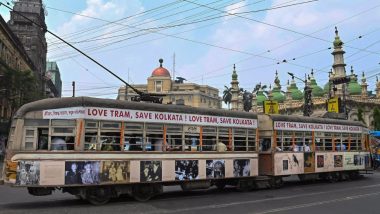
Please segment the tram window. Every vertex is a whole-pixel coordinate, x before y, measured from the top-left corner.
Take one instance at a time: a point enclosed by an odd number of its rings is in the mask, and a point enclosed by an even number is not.
[[[86,121],[85,127],[88,128],[97,128],[98,126],[98,122],[94,121]]]
[[[325,137],[324,141],[325,145],[325,150],[327,151],[331,151],[332,149],[332,134],[330,133],[325,133]]]
[[[303,151],[306,152],[311,152],[313,148],[312,142],[313,142],[312,136],[313,136],[312,132],[304,132],[304,142]]]
[[[69,134],[73,134],[74,130],[74,128],[60,127],[58,128],[53,128],[53,134],[62,133]]]
[[[295,144],[293,150],[293,151],[297,152],[301,152],[304,151],[304,137],[303,139],[304,133],[302,132],[296,132],[294,133],[295,139]]]
[[[51,150],[74,150],[74,137],[72,136],[52,136],[51,139]]]
[[[292,143],[293,145],[292,139],[293,133],[288,131],[283,131],[282,135],[283,137],[282,136],[283,142],[283,146],[282,151],[292,151],[293,147]]]
[[[120,132],[112,131],[102,131],[101,133],[100,140],[101,150],[106,151],[120,151]]]
[[[234,129],[234,151],[247,151],[247,130],[245,129]]]
[[[260,151],[270,151],[271,149],[271,139],[269,138],[264,138],[264,139],[260,141]]]
[[[341,134],[336,133],[335,132],[334,137],[335,151],[343,151],[344,149],[342,143]]]
[[[145,150],[148,151],[163,151],[163,125],[159,124],[146,124],[146,132],[147,130],[146,137]]]
[[[37,146],[37,150],[48,150],[48,130],[50,129],[46,128],[38,128],[37,131],[38,131],[38,135],[37,142],[38,142]]]
[[[35,119],[25,119],[24,124],[24,126],[49,126],[49,120]]]
[[[218,133],[219,134],[218,137],[219,141],[223,143],[227,146],[227,150],[228,150],[232,149],[230,147],[230,137],[229,137],[230,135],[229,128],[219,128]]]
[[[97,150],[97,138],[98,140],[97,132],[98,134],[97,130],[86,129],[85,133],[85,137],[84,150]]]
[[[76,121],[74,120],[52,120],[51,123],[52,126],[74,126],[76,125]]]
[[[318,151],[323,151],[325,150],[324,145],[324,133],[322,132],[316,132],[314,133],[315,141],[315,149]]]
[[[101,128],[104,129],[120,129],[120,123],[118,122],[101,122]]]
[[[248,129],[248,151],[256,151],[256,130]]]
[[[33,129],[26,129],[25,132],[25,150],[34,150],[35,138],[35,130]]]
[[[283,151],[282,142],[282,131],[275,131],[276,133],[276,145],[277,143],[276,147],[276,151]]]
[[[199,151],[199,145],[200,139],[199,135],[190,134],[186,134],[185,137],[185,151]]]
[[[167,137],[166,135],[167,145],[167,150],[170,151],[182,151],[182,130],[183,130],[181,125],[167,125],[166,129]]]
[[[358,149],[358,134],[351,134],[350,138],[351,142],[350,150],[353,151],[357,151]]]
[[[216,135],[217,131],[215,127],[203,127],[202,133],[202,151],[210,151],[214,150],[216,143]]]
[[[349,134],[345,133],[343,134],[342,135],[342,143],[341,147],[342,145],[341,150],[343,151],[348,150],[349,146]]]
[[[125,123],[124,142],[124,151],[142,151],[143,137],[143,127],[144,127],[142,123]]]

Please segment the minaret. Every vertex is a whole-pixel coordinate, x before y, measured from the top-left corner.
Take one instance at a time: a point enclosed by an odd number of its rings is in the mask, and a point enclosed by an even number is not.
[[[345,51],[343,51],[342,47],[343,43],[339,37],[337,27],[335,27],[335,35],[336,33],[335,39],[333,43],[334,47],[334,51],[332,53],[334,60],[332,67],[333,67],[334,73],[333,79],[335,78],[339,78],[347,76],[346,75],[345,68],[346,64],[344,62],[344,56]],[[338,85],[336,85],[337,91],[335,95],[340,96],[344,95],[343,94],[343,92],[342,88],[344,88],[342,83]]]
[[[362,73],[362,77],[361,82],[362,82],[361,86],[362,90],[361,95],[362,99],[366,99],[368,98],[368,94],[367,89],[368,85],[366,81],[366,76],[365,78],[364,70]]]
[[[231,85],[231,91],[232,95],[231,104],[231,110],[235,110],[235,111],[239,110],[239,87],[238,76],[236,72],[236,68],[234,63],[233,70]]]
[[[380,83],[377,75],[376,78],[376,96],[379,100],[380,98]]]

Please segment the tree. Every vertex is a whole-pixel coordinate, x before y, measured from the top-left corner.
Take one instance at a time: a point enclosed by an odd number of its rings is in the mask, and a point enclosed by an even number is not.
[[[357,113],[358,121],[364,122],[362,123],[366,124],[365,123],[363,116],[363,109],[362,108],[358,108],[358,115]]]
[[[230,104],[232,100],[232,91],[231,93],[232,88],[227,88],[229,87],[225,86],[224,85],[225,89],[223,92],[223,99],[224,103],[228,105],[228,109],[230,109]]]
[[[374,130],[380,130],[380,111],[378,107],[375,107],[374,110],[373,114],[374,124],[373,123],[374,127]]]

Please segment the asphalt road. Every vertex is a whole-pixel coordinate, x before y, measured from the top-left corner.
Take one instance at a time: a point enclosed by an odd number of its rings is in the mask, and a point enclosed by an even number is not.
[[[165,193],[152,199],[146,203],[137,202],[128,197],[116,199],[105,205],[101,206],[94,206],[78,199],[68,194],[64,194],[57,192],[50,196],[44,196],[40,197],[28,195],[27,190],[23,188],[13,188],[6,186],[0,186],[0,213],[36,213],[40,214],[45,213],[78,213],[83,214],[88,213],[92,214],[97,213],[115,214],[116,213],[142,213],[146,214],[167,213],[179,213],[184,214],[189,213],[206,214],[215,213],[221,214],[256,213],[264,214],[268,213],[317,214],[338,213],[351,214],[364,213],[368,214],[373,213],[380,213],[380,172],[375,172],[373,175],[367,175],[361,179],[353,181],[346,181],[335,183],[302,183],[290,181],[282,189],[272,189],[258,190],[247,192],[239,192],[233,188],[228,188],[222,192],[215,189],[187,192],[180,191],[178,187],[171,187],[165,188]]]

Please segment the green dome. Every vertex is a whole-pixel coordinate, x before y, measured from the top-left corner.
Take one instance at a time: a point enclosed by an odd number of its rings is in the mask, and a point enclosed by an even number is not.
[[[272,91],[272,95],[273,97],[271,98],[275,101],[279,101],[277,102],[281,103],[285,101],[285,97],[281,92],[280,88],[279,88],[275,86],[273,90]]]
[[[267,100],[267,97],[265,96],[263,91],[261,90],[260,89],[257,93],[256,100],[257,98],[257,104],[258,106],[262,106],[264,101]]]
[[[303,94],[298,88],[296,85],[295,81],[294,80],[293,78],[291,85],[290,84],[290,89],[291,95],[293,100],[302,100],[303,98]]]
[[[348,91],[350,95],[360,95],[361,93],[361,87],[359,83],[358,85],[357,79],[355,75],[351,75],[351,79],[348,85]]]
[[[319,86],[317,84],[315,79],[311,79],[310,85],[312,89],[312,96],[315,97],[321,97],[325,94],[324,89],[323,89]],[[327,86],[327,92],[328,90],[328,84]]]

